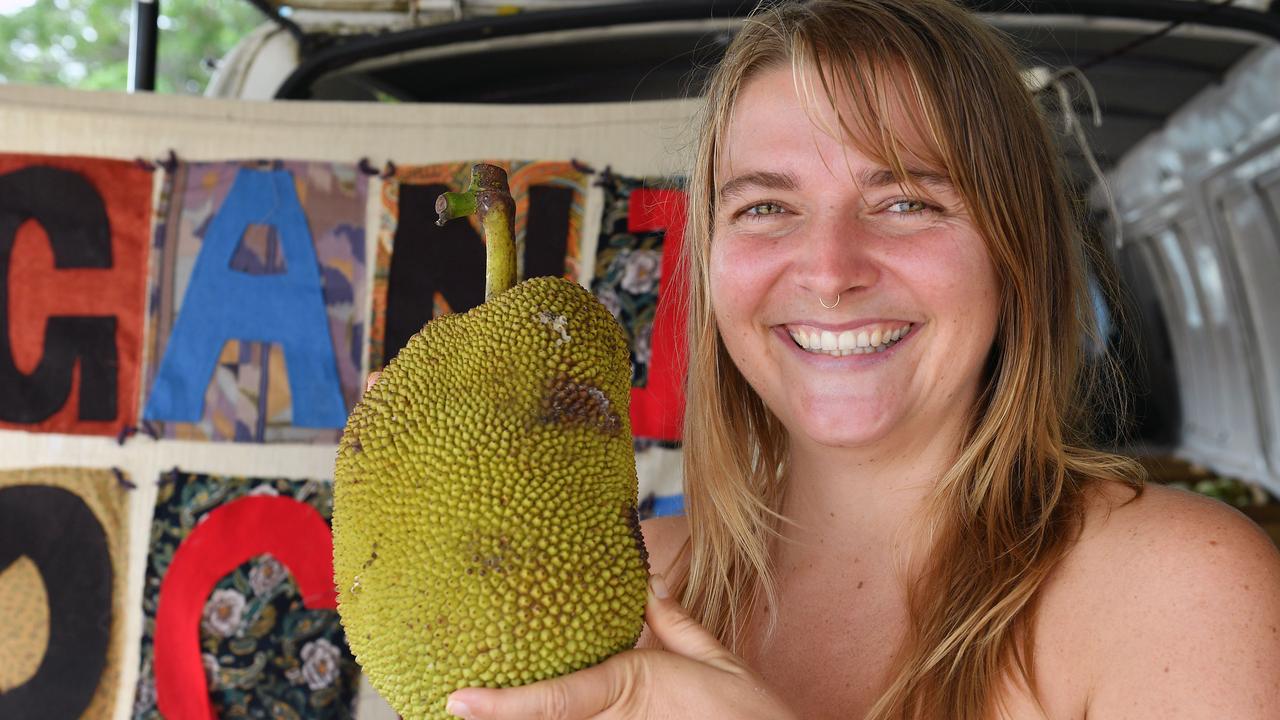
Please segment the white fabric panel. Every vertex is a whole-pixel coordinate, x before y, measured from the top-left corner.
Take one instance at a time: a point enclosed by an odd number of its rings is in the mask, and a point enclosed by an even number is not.
[[[376,167],[389,160],[403,165],[488,158],[576,160],[630,175],[681,174],[693,129],[694,102],[514,107],[234,101],[184,97],[83,92],[0,84],[0,152],[155,159],[173,150],[184,160],[267,158],[353,162],[367,156]],[[130,574],[125,607],[140,608],[156,479],[162,471],[178,466],[190,471],[272,477],[331,478],[335,451],[334,446],[157,441],[137,436],[121,447],[113,439],[0,431],[0,468],[64,465],[122,468],[138,485],[131,498]],[[642,492],[680,493],[679,451],[649,450],[638,461]],[[115,718],[128,718],[137,671],[141,613],[134,611],[127,617],[123,679]],[[589,282],[603,196],[593,190],[587,202],[582,282]],[[366,718],[395,718],[385,705],[366,697]],[[369,222],[376,223],[378,186],[370,185]]]
[[[298,65],[299,49],[297,41],[288,33],[273,23],[268,22],[259,26],[242,38],[232,51],[219,60],[219,64],[204,94],[209,97],[236,98],[250,100],[271,100],[278,89]]]
[[[376,167],[388,159],[402,165],[488,158],[578,160],[631,175],[680,173],[692,139],[696,101],[615,103],[594,105],[526,106],[424,105],[287,101],[253,102],[203,98],[78,91],[8,85],[0,86],[0,151],[121,157],[159,157],[172,148],[184,159],[209,160],[248,158],[347,161],[368,157]]]

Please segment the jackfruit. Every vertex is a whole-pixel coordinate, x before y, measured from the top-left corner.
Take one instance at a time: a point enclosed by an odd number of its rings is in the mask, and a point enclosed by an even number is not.
[[[489,299],[468,313],[435,318],[408,342],[353,411],[340,442],[335,472],[334,563],[340,614],[350,646],[373,686],[404,718],[446,718],[446,695],[461,687],[520,685],[582,669],[634,645],[642,628],[649,566],[638,524],[636,474],[628,408],[631,375],[627,342],[614,317],[582,286],[557,278],[531,279],[504,291],[515,265],[506,257],[490,275]],[[510,218],[492,217],[510,209],[509,193],[482,222],[490,254],[510,247]],[[494,169],[476,168],[473,186]]]

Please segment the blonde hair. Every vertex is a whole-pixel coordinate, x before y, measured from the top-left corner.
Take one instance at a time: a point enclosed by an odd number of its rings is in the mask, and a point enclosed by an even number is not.
[[[1036,593],[1076,537],[1082,521],[1084,494],[1092,483],[1111,479],[1141,490],[1140,470],[1129,459],[1089,449],[1085,401],[1101,376],[1083,362],[1083,343],[1096,326],[1086,280],[1087,267],[1109,282],[1104,255],[1083,241],[1052,138],[1009,50],[995,31],[947,0],[818,0],[766,8],[748,19],[708,83],[706,108],[690,183],[685,268],[689,275],[688,376],[684,461],[686,509],[690,534],[675,586],[690,612],[733,651],[743,649],[746,621],[762,610],[771,620],[778,605],[769,548],[779,531],[788,453],[786,431],[739,373],[720,339],[712,311],[709,271],[719,158],[736,99],[749,81],[767,70],[790,67],[804,95],[822,94],[840,115],[841,130],[861,151],[907,178],[901,156],[905,150],[947,172],[987,245],[1001,290],[999,324],[982,391],[957,461],[937,483],[928,510],[933,545],[923,574],[907,589],[911,624],[890,683],[869,718],[988,718],[1011,669],[1034,691],[1031,652]],[[894,102],[915,110],[912,128],[895,128],[885,121]]]

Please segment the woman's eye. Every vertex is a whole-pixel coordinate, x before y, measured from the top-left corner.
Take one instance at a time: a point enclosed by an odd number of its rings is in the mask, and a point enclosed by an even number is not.
[[[914,214],[926,212],[934,208],[922,200],[911,199],[897,200],[888,206],[889,211],[896,214]]]
[[[740,213],[741,215],[757,217],[762,216],[779,214],[786,211],[779,205],[771,202],[765,202],[749,206]]]

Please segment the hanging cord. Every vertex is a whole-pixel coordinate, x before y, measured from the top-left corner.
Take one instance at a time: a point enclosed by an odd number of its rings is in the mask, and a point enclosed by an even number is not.
[[[1052,89],[1056,95],[1063,122],[1063,133],[1069,135],[1074,139],[1104,196],[1113,225],[1115,246],[1117,250],[1123,246],[1123,231],[1120,212],[1109,182],[1099,164],[1085,134],[1085,128],[1075,110],[1070,85],[1071,80],[1083,88],[1089,104],[1092,126],[1096,128],[1101,127],[1103,119],[1095,89],[1079,67],[1069,66],[1056,70],[1044,80],[1041,90]]]
[[[1224,0],[1220,2],[1208,2],[1204,0],[1198,0],[1198,4],[1204,5],[1204,9],[1192,17],[1176,20],[1157,30],[1147,34],[1139,36],[1130,42],[1114,49],[1096,56],[1079,64],[1078,70],[1083,71],[1088,70],[1110,60],[1124,55],[1140,47],[1167,35],[1180,26],[1187,23],[1195,23],[1213,15],[1224,8],[1232,6],[1235,0]]]
[[[1122,56],[1169,34],[1183,24],[1198,22],[1234,4],[1235,0],[1222,0],[1218,2],[1199,0],[1204,9],[1194,16],[1170,22],[1156,31],[1139,36],[1124,45],[1093,57],[1075,66],[1060,68],[1049,76],[1037,90],[1042,90],[1051,87],[1056,91],[1064,118],[1064,131],[1072,135],[1079,146],[1090,169],[1100,184],[1114,225],[1115,245],[1118,250],[1123,244],[1123,230],[1119,211],[1113,194],[1090,146],[1073,108],[1066,79],[1073,78],[1086,90],[1092,110],[1094,128],[1101,126],[1102,119],[1095,91],[1085,75],[1085,71]]]

